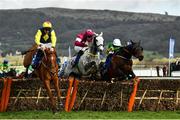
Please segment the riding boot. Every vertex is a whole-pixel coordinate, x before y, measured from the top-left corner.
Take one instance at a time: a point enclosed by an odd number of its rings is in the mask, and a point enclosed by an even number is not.
[[[80,58],[84,53],[81,49],[78,53],[72,66],[72,68],[76,66],[78,63],[80,59]]]
[[[106,74],[110,65],[111,59],[113,55],[114,54],[109,54],[107,57],[105,62],[103,66],[103,69],[102,72],[104,76],[105,72]]]
[[[32,61],[32,65],[31,63],[33,69],[36,69],[38,66],[41,59],[42,59],[43,53],[41,50],[38,50],[34,56]]]

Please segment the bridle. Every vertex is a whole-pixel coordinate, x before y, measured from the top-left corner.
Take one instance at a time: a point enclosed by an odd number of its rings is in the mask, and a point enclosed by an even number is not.
[[[121,57],[123,59],[128,60],[132,60],[133,53],[133,49],[134,49],[136,48],[132,45],[124,47],[122,49],[126,54],[127,52],[127,56],[123,56],[123,55],[116,54],[117,57]],[[128,49],[128,47],[129,47],[129,48]],[[133,48],[130,48],[131,47]]]
[[[52,63],[50,63],[51,61],[50,62],[52,55],[49,59],[47,55],[48,54],[55,54],[55,52],[47,53],[46,54],[46,50],[43,50],[44,56],[44,60],[42,60],[42,64],[50,74],[51,76],[52,77],[58,74],[58,71],[54,70],[56,71],[54,73],[53,69],[56,69],[57,66],[57,63],[54,64],[56,65],[52,67]],[[56,62],[56,57],[54,57],[54,58]]]

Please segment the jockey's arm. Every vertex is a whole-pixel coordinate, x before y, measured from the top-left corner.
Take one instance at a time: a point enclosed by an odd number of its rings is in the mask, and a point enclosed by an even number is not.
[[[35,36],[35,43],[38,45],[40,45],[40,40],[42,33],[40,30],[38,30]]]
[[[106,52],[107,54],[112,53],[114,52],[114,48],[113,48],[112,44],[109,44]]]
[[[74,45],[77,46],[83,47],[87,47],[87,45],[81,42],[77,41],[75,41]]]
[[[56,31],[52,30],[51,35],[52,47],[54,47],[55,49],[57,39],[56,36],[55,32]]]
[[[87,45],[84,43],[83,43],[81,38],[77,37],[74,44],[76,46],[82,47],[86,47]]]

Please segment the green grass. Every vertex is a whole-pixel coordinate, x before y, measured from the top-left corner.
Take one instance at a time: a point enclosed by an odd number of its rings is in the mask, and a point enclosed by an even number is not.
[[[137,111],[129,113],[130,112],[125,112],[119,111],[115,112],[111,111],[106,112],[94,111],[73,111],[68,113],[63,111],[64,112],[60,112],[54,115],[52,112],[48,111],[23,111],[19,112],[10,112],[0,113],[0,119],[180,119],[180,111],[162,111],[158,112],[144,111]]]

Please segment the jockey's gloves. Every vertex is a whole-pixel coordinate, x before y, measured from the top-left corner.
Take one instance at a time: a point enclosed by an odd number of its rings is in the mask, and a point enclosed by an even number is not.
[[[84,52],[85,51],[89,48],[87,47],[83,47],[81,50]]]
[[[52,47],[51,46],[50,51],[54,51],[54,48]]]

